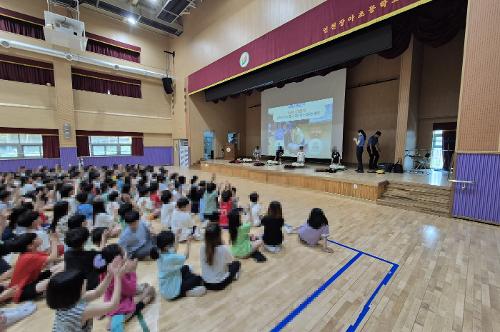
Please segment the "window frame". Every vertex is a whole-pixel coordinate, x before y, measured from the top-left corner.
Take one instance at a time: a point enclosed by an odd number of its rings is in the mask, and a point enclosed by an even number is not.
[[[43,158],[44,153],[43,148],[43,135],[41,134],[11,133],[0,133],[0,134],[17,135],[17,143],[0,143],[0,147],[11,146],[15,146],[17,150],[17,156],[9,157],[11,156],[4,156],[0,155],[0,160],[6,160],[29,159],[39,159]],[[41,139],[41,143],[21,143],[20,135],[38,135]],[[24,151],[24,147],[38,147],[40,152],[40,156],[25,156]]]
[[[90,157],[125,157],[132,156],[132,136],[117,136],[111,135],[107,136],[95,135],[90,135],[88,143],[89,145],[89,151]],[[107,137],[108,141],[112,141],[108,138],[113,138],[116,139],[116,143],[93,143],[92,140],[95,136],[100,138]],[[94,147],[104,147],[104,154],[100,154],[98,155],[94,154]],[[108,154],[108,148],[116,148],[116,154]],[[130,143],[120,143],[120,138],[129,138]],[[129,153],[122,153],[122,147],[130,147],[126,150],[131,152]]]

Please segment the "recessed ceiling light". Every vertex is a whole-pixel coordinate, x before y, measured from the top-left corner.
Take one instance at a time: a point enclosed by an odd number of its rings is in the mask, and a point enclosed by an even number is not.
[[[137,20],[132,16],[130,16],[126,18],[126,21],[131,24],[133,25],[137,24]]]

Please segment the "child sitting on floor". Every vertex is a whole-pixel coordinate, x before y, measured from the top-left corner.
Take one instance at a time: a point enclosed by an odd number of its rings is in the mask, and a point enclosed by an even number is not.
[[[296,228],[295,230],[298,234],[301,242],[309,246],[315,246],[319,244],[322,239],[322,249],[326,252],[334,252],[328,245],[327,239],[329,234],[329,230],[328,221],[322,209],[318,208],[313,208],[310,213],[310,215],[306,223]]]
[[[179,242],[183,242],[187,240],[189,236],[193,236],[193,239],[200,240],[200,235],[198,230],[196,227],[193,219],[190,212],[190,203],[188,199],[182,196],[177,202],[177,207],[174,211],[172,217],[172,231],[177,235],[179,231]]]
[[[159,250],[152,254],[153,258],[158,259],[157,264],[158,269],[160,293],[166,300],[172,300],[186,296],[201,296],[206,293],[206,289],[203,285],[203,281],[200,276],[193,274],[190,267],[184,264],[189,257],[190,246],[192,237],[188,237],[184,255],[177,253],[178,249],[178,240],[180,232],[176,236],[170,231],[162,231],[157,237],[157,246]]]
[[[80,192],[82,193],[77,194],[76,199],[79,204],[77,208],[77,213],[80,214],[84,215],[86,219],[89,223],[92,223],[93,215],[93,211],[92,206],[88,201],[88,194],[84,192]]]
[[[221,230],[220,226],[215,222],[211,222],[207,224],[205,232],[205,240],[200,249],[200,256],[202,275],[205,287],[209,290],[223,290],[231,283],[239,278],[241,263],[235,260],[229,248],[222,242]]]
[[[141,220],[138,211],[132,210],[125,213],[124,216],[126,227],[122,233],[119,240],[119,245],[124,248],[129,258],[145,259],[149,257],[151,250],[154,246],[153,240],[154,240],[146,223]]]
[[[224,190],[221,195],[220,209],[220,214],[219,225],[223,228],[228,228],[228,215],[233,209],[233,203],[231,199],[231,191],[229,190]]]
[[[155,296],[155,288],[146,283],[137,285],[137,276],[136,272],[137,266],[137,260],[133,260],[130,264],[128,271],[121,278],[121,298],[118,307],[107,314],[110,317],[114,315],[126,315],[126,320],[131,318],[138,312],[153,301]],[[103,248],[101,255],[106,265],[113,261],[116,257],[125,258],[125,253],[119,245],[115,244],[111,244]],[[115,282],[111,281],[104,294],[104,302],[110,302],[114,291]],[[108,273],[104,272],[101,276],[101,281],[105,280]]]
[[[106,212],[104,201],[100,199],[96,199],[93,203],[93,228],[104,228],[108,229],[110,237],[116,237],[120,234],[121,230],[120,225],[116,223],[114,217]]]
[[[241,216],[239,210],[233,210],[228,214],[229,224],[229,231],[231,246],[231,251],[234,256],[238,258],[245,258],[252,257],[258,262],[265,262],[266,258],[263,254],[259,252],[259,249],[262,245],[262,241],[249,233],[252,226],[250,223],[241,224]]]
[[[69,270],[56,274],[49,283],[47,290],[47,303],[48,307],[56,311],[55,317],[52,329],[53,332],[85,332],[92,331],[93,319],[109,313],[111,311],[116,310],[120,303],[120,299],[122,291],[122,276],[129,272],[133,268],[133,264],[130,262],[123,263],[122,258],[116,258],[108,267],[108,273],[101,283],[95,290],[85,291],[85,285],[86,281],[83,273],[77,270]],[[112,281],[114,282],[113,290],[107,302],[95,304],[89,304],[89,302],[99,299]]]
[[[254,192],[249,195],[250,203],[249,209],[250,219],[254,227],[259,227],[261,224],[262,215],[261,214],[261,208],[262,210],[261,204],[257,201],[259,200],[259,196],[257,192]]]
[[[99,272],[94,266],[94,260],[99,252],[95,250],[84,250],[84,247],[87,242],[89,237],[89,233],[88,229],[84,227],[69,230],[65,239],[65,243],[69,249],[65,253],[64,257],[65,267],[66,270],[77,270],[83,273],[87,282],[87,290],[95,289],[99,283]],[[107,234],[103,236],[107,237]]]
[[[264,243],[264,248],[268,251],[272,253],[276,253],[281,251],[283,239],[282,227],[284,226],[284,220],[282,216],[282,211],[281,202],[274,201],[270,203],[267,214],[262,220],[262,224],[264,227],[264,231],[262,239]]]
[[[13,272],[9,288],[16,287],[17,289],[13,297],[14,302],[21,302],[35,299],[43,294],[47,287],[49,279],[54,272],[60,271],[64,268],[64,264],[55,265],[51,270],[48,270],[51,264],[57,261],[58,253],[58,237],[56,233],[51,233],[50,237],[51,245],[50,255],[46,253],[39,252],[39,248],[42,243],[41,239],[34,233],[26,233],[19,236],[15,241],[14,247],[13,251],[21,253],[18,258],[15,266]]]
[[[50,248],[50,244],[49,237],[46,231],[41,228],[41,223],[40,214],[37,212],[29,209],[19,216],[17,220],[17,226],[16,231],[18,235],[26,233],[35,233],[40,241],[40,245],[37,247],[39,251],[44,252],[48,252]]]
[[[173,201],[173,198],[171,192],[167,190],[166,190],[162,192],[161,197],[162,205],[160,213],[160,218],[163,229],[167,230],[171,228],[172,226],[171,222],[173,213],[176,205],[175,201]]]

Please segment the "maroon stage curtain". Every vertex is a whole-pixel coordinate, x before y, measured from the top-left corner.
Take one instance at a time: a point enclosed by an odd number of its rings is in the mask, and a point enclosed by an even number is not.
[[[132,142],[131,151],[132,155],[137,156],[142,156],[144,155],[144,151],[143,138],[141,137],[132,137]]]
[[[11,17],[0,15],[0,30],[1,30],[13,33],[30,37],[38,39],[44,39],[43,26],[32,23],[22,20],[18,20]]]
[[[124,60],[133,62],[140,63],[140,53],[127,49],[108,44],[92,39],[88,40],[86,51],[92,52],[112,57]]]
[[[60,156],[59,136],[49,136],[43,135],[42,137],[43,149],[43,158],[59,158]]]
[[[87,136],[83,136],[77,135],[76,138],[77,152],[77,156],[90,156],[89,139],[89,137]]]
[[[38,67],[34,64],[35,65],[27,65],[13,62],[18,58],[4,56],[0,56],[0,79],[34,84],[45,85],[49,82],[53,87],[55,84],[54,79],[54,75],[53,70],[46,68]]]
[[[106,94],[136,98],[142,98],[142,95],[140,81],[114,76],[76,69],[72,69],[72,81],[73,89],[78,90],[88,91]]]

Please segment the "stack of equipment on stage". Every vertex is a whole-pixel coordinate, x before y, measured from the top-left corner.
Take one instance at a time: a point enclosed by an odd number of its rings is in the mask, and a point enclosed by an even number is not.
[[[285,170],[286,169],[290,169],[303,168],[305,167],[305,164],[301,163],[293,162],[292,164],[288,164],[284,165]]]
[[[267,163],[267,165],[271,166],[278,165],[279,165],[279,162],[274,160],[268,160]]]
[[[385,173],[390,173],[392,172],[394,167],[394,163],[379,163],[378,165],[378,169],[380,169],[384,170]]]

